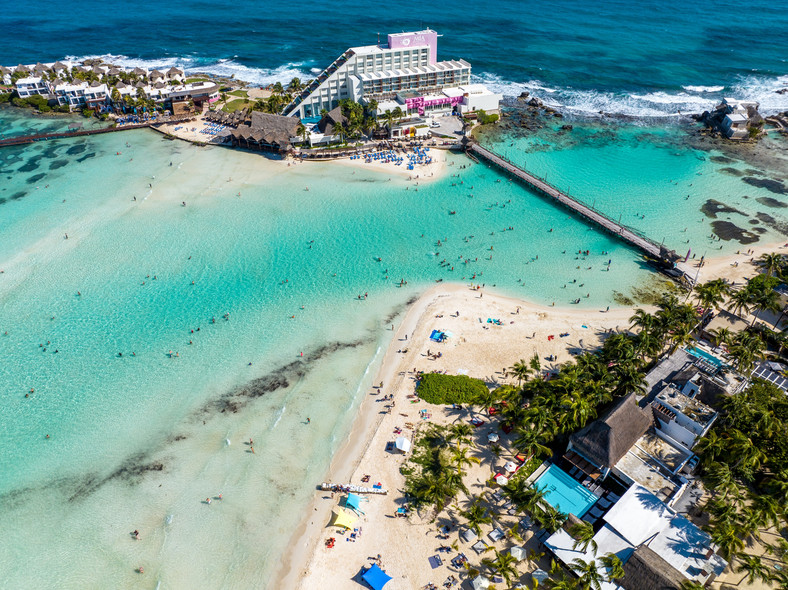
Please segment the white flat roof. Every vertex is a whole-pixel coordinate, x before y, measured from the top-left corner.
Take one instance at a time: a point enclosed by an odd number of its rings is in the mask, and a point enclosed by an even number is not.
[[[26,78],[22,78],[18,80],[17,80],[16,84],[37,84],[41,82],[42,78],[40,77],[28,77]]]
[[[624,563],[634,551],[634,547],[608,526],[604,526],[594,535],[594,540],[597,544],[598,548],[595,555],[590,545],[585,552],[573,548],[575,541],[563,528],[545,540],[545,545],[568,567],[576,558],[588,563],[594,561],[601,572],[606,569],[597,558],[612,553],[617,555]],[[602,582],[601,590],[616,590],[620,587],[616,583]]]
[[[674,514],[658,497],[639,484],[634,484],[604,516],[604,520],[632,545],[637,546],[643,543],[667,527]]]
[[[734,114],[730,114],[726,115],[727,118],[733,122],[745,122],[749,119],[748,118],[741,114],[737,113],[732,113]]]
[[[420,75],[445,71],[454,71],[471,67],[469,63],[462,60],[450,60],[424,66],[419,66],[411,68],[389,70],[357,74],[358,78],[363,81],[371,81],[389,78]]]

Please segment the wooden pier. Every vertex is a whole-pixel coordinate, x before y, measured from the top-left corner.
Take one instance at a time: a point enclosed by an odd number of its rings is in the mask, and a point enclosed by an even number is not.
[[[665,270],[676,270],[675,275],[682,275],[691,280],[688,271],[679,261],[679,257],[675,252],[652,240],[637,231],[611,219],[604,214],[561,191],[537,176],[527,172],[503,157],[483,147],[471,140],[466,139],[464,143],[466,152],[472,154],[496,166],[546,197],[560,203],[586,220],[600,227],[638,249]]]
[[[108,133],[136,129],[148,128],[163,123],[178,123],[188,121],[191,117],[186,118],[172,118],[166,121],[148,121],[143,123],[123,125],[115,127],[107,127],[85,130],[66,131],[47,134],[42,134],[12,137],[0,139],[0,148],[5,147],[30,144],[35,142],[56,139],[76,137]]]

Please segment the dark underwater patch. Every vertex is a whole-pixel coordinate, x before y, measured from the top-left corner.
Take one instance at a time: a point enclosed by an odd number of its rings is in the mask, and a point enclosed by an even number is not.
[[[729,206],[719,201],[712,199],[708,199],[700,209],[700,211],[709,218],[716,219],[718,214],[729,213],[736,213],[742,215],[746,215],[741,211]]]
[[[96,152],[90,152],[77,159],[77,162],[83,162],[88,159],[96,156]]]
[[[736,160],[732,158],[726,156],[718,155],[708,157],[711,162],[723,164],[732,163],[736,162]]]
[[[743,245],[751,244],[758,241],[758,236],[754,233],[746,229],[740,227],[731,222],[727,221],[718,220],[711,223],[714,232],[721,240],[728,241],[734,240]]]
[[[788,193],[788,188],[782,183],[776,180],[766,178],[762,179],[755,178],[750,176],[742,178],[744,182],[750,185],[765,189],[773,193],[783,195]]]
[[[726,174],[733,176],[740,177],[744,176],[744,172],[735,168],[729,167],[725,167],[718,169],[718,172]]]
[[[39,168],[39,162],[43,156],[38,156],[31,159],[26,163],[18,169],[18,172],[33,172]]]
[[[72,146],[66,150],[66,154],[69,155],[74,155],[79,154],[85,151],[87,145],[83,144],[77,144]]]
[[[18,191],[11,196],[10,199],[15,200],[19,200],[23,198],[27,195],[27,193],[23,191]]]
[[[59,159],[50,163],[50,167],[49,165],[50,170],[53,170],[61,168],[67,165],[69,160],[65,159]]]
[[[40,173],[32,176],[28,178],[26,182],[29,184],[34,184],[38,182],[46,176],[45,173]]]
[[[760,197],[756,199],[759,203],[772,208],[784,208],[788,207],[788,204],[778,200],[771,197]]]
[[[788,224],[784,221],[779,220],[771,216],[766,213],[760,212],[755,216],[768,227],[780,233],[785,236],[788,236]],[[754,230],[756,231],[763,228],[758,228]]]

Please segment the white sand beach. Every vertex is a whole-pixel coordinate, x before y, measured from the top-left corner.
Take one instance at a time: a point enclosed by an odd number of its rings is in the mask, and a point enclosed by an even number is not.
[[[545,307],[460,286],[434,286],[413,305],[396,331],[374,384],[384,383],[382,389],[373,388],[362,404],[349,442],[334,458],[326,482],[362,484],[362,476],[370,475],[369,484],[380,482],[390,493],[385,496],[371,496],[362,505],[363,515],[356,524],[362,534],[352,543],[330,526],[331,512],[344,495],[315,491],[315,500],[307,509],[308,516],[294,536],[281,571],[279,588],[341,588],[371,561],[366,558],[380,555],[385,570],[395,578],[390,584],[391,590],[419,588],[430,582],[440,585],[450,574],[459,579],[456,569],[447,564],[433,571],[427,560],[441,544],[448,545],[458,540],[458,529],[452,531],[448,540],[439,540],[437,526],[415,515],[408,519],[393,516],[401,503],[404,478],[398,471],[406,456],[386,451],[386,444],[396,438],[395,429],[402,428],[402,436],[412,437],[416,429],[430,422],[446,423],[471,417],[407,398],[415,391],[414,369],[468,374],[491,383],[508,382],[503,371],[520,359],[528,359],[537,352],[546,368],[554,364],[543,359],[554,354],[557,364],[571,359],[570,353],[597,347],[608,329],[626,328],[632,309],[576,310]],[[482,492],[495,464],[499,468],[510,458],[505,454],[498,459],[480,445],[482,464],[471,469],[466,480],[473,495]],[[447,330],[453,335],[441,345],[429,340],[432,329]],[[477,429],[477,442],[485,441],[491,426],[485,425]],[[476,565],[480,559],[460,540],[460,548]],[[393,395],[394,406],[389,414],[383,396]],[[334,548],[324,546],[329,536],[337,539]],[[427,351],[442,354],[438,359],[427,357]],[[487,318],[501,320],[501,325],[487,323]],[[516,525],[516,517],[510,517],[506,526]],[[428,419],[421,419],[420,411],[427,410]]]

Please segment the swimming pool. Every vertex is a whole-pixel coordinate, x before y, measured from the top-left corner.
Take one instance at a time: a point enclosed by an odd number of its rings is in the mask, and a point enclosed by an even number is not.
[[[580,518],[591,508],[598,498],[580,483],[553,463],[547,469],[534,483],[534,487],[545,492],[545,499],[551,506],[564,513],[570,513]]]
[[[707,352],[699,348],[694,347],[690,347],[686,349],[689,354],[696,357],[696,358],[700,358],[710,363],[718,368],[722,367],[725,363],[721,360]]]

